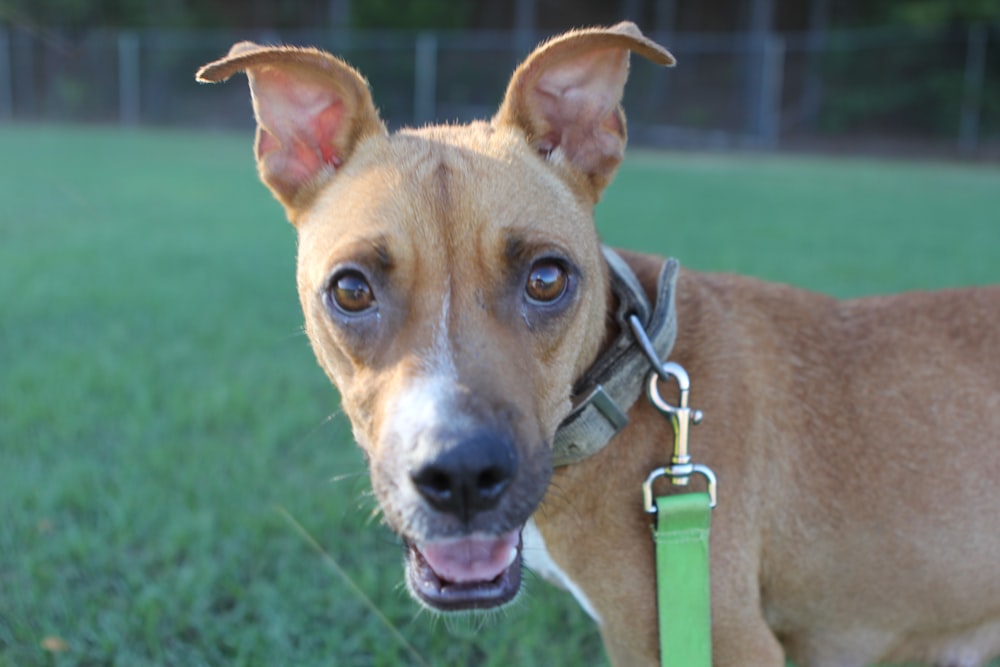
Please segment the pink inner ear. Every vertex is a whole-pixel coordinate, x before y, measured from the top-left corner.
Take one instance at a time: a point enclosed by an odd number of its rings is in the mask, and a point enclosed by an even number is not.
[[[339,167],[343,159],[338,153],[338,145],[346,118],[346,107],[342,98],[329,83],[295,71],[288,72],[266,67],[252,74],[255,105],[261,130],[258,146],[258,158],[266,164],[268,170],[290,185],[301,185],[312,179],[326,166]]]
[[[534,111],[543,124],[537,128],[543,133],[536,138],[536,147],[541,154],[547,154],[558,148],[569,162],[585,173],[593,175],[610,174],[621,160],[625,139],[625,131],[618,110],[628,71],[628,51],[620,48],[609,48],[576,55],[561,62],[552,63],[540,74],[529,94]]]
[[[548,150],[560,145],[567,154],[590,153],[595,149],[601,151],[602,139],[594,136],[602,131],[620,135],[623,131],[615,112],[622,95],[627,74],[628,52],[620,48],[611,48],[583,54],[552,66],[539,77],[535,85],[536,108],[549,127],[543,142]],[[572,140],[589,141],[597,141],[597,146],[566,145]]]
[[[317,137],[323,163],[338,167],[341,163],[341,157],[335,154],[334,144],[338,130],[341,126],[345,110],[343,102],[337,101],[328,106],[319,113],[312,123],[313,136]]]

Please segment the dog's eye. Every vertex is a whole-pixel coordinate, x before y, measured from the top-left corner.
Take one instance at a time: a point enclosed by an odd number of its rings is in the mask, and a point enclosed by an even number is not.
[[[559,262],[552,259],[543,259],[535,263],[530,271],[525,289],[528,298],[537,303],[551,303],[559,299],[566,292],[568,280],[566,268]]]
[[[364,276],[356,270],[346,270],[334,276],[330,283],[328,293],[337,307],[346,313],[355,314],[371,309],[375,304],[375,298],[372,288]]]

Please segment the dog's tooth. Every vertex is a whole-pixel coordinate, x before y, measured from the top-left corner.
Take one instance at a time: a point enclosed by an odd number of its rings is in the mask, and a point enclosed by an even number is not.
[[[516,559],[518,554],[518,550],[516,546],[511,546],[509,552],[508,557],[504,568],[509,567],[514,563]]]

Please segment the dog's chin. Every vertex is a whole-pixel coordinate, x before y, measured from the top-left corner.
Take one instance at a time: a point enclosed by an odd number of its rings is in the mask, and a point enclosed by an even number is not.
[[[406,540],[406,579],[408,588],[414,597],[431,609],[444,612],[493,609],[512,601],[519,592],[521,581],[521,530],[517,529],[498,536],[472,535],[467,537],[442,539],[423,542]]]

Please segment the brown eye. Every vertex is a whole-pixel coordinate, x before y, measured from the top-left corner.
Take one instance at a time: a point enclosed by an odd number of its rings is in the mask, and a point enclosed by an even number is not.
[[[554,260],[547,259],[538,261],[533,265],[529,274],[525,290],[529,299],[539,303],[551,303],[559,299],[566,291],[568,279],[567,272],[562,264]]]
[[[371,286],[360,272],[352,270],[347,270],[337,275],[331,280],[329,294],[336,306],[341,310],[350,314],[355,314],[371,309],[375,303],[375,298]]]

